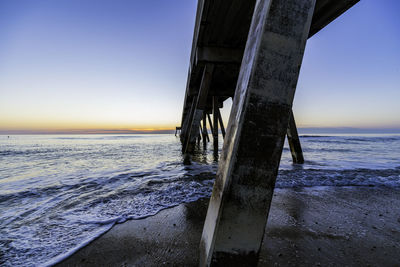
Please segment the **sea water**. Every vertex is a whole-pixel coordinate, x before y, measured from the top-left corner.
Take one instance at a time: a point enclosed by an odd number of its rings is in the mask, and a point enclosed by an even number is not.
[[[179,139],[172,135],[26,135],[10,136],[0,135],[0,266],[47,266],[58,262],[111,228],[114,224],[123,222],[129,219],[138,219],[153,215],[163,209],[187,202],[210,196],[218,163],[212,152],[210,143],[207,151],[200,151],[193,156],[191,165],[184,165]],[[292,164],[290,152],[286,143],[283,151],[276,187],[350,186],[377,186],[400,187],[400,135],[301,135],[305,161],[303,165]]]

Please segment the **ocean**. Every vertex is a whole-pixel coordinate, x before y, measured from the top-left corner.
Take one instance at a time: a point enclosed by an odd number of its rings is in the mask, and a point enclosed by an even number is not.
[[[10,136],[0,135],[0,266],[47,266],[52,265],[67,257],[111,228],[114,224],[123,222],[129,219],[138,219],[153,215],[163,209],[210,196],[214,178],[218,163],[212,152],[212,143],[208,144],[208,150],[199,152],[193,156],[191,165],[184,165],[179,139],[173,135],[16,135]],[[400,134],[389,135],[356,134],[348,135],[332,134],[328,135],[300,135],[305,161],[303,165],[292,164],[290,152],[286,143],[282,156],[276,188],[296,187],[345,186],[373,186],[400,187]]]

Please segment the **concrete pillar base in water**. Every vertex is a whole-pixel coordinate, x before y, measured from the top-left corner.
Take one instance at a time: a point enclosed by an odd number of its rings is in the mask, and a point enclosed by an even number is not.
[[[218,171],[208,209],[200,246],[200,266],[255,266],[258,260],[258,256],[264,233],[287,128],[290,116],[297,81],[316,0],[259,0],[256,4],[243,58],[222,153],[220,158]]]

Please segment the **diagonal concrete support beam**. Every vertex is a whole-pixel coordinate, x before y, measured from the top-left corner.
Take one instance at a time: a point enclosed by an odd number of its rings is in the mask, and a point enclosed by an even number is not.
[[[217,110],[218,114],[218,120],[220,125],[222,136],[223,134],[223,138],[225,138],[226,132],[225,133],[225,128],[223,122],[222,117],[220,113],[220,110],[219,109]]]
[[[197,102],[197,96],[196,96],[192,98],[191,106],[189,112],[189,113],[185,118],[182,124],[181,129],[180,138],[182,145],[182,149],[184,144],[185,144],[189,126],[191,124],[192,118],[194,113],[195,105]]]
[[[200,266],[255,266],[258,261],[258,256],[264,233],[287,128],[298,77],[315,4],[315,0],[258,0],[255,7],[236,89],[235,97],[228,125],[225,141],[213,190],[208,209],[200,246]]]
[[[207,142],[209,142],[209,138],[208,134],[206,121],[207,117],[206,112],[204,112],[203,115],[203,123],[202,130],[203,144],[203,148],[205,149],[207,145]]]
[[[303,164],[304,163],[304,159],[303,155],[300,141],[294,117],[293,111],[290,112],[290,117],[288,126],[287,131],[287,137],[292,157],[293,161],[293,163],[299,164]]]
[[[195,105],[194,110],[191,121],[188,125],[188,129],[186,139],[183,146],[183,152],[185,153],[191,151],[193,145],[196,141],[196,139],[199,135],[199,128],[203,115],[206,105],[207,98],[213,72],[214,68],[214,64],[206,64],[204,68],[198,96],[197,98],[197,102]]]
[[[210,114],[207,114],[208,120],[210,127],[211,131],[213,128],[213,124],[211,119]]]
[[[214,96],[213,99],[213,127],[212,131],[213,135],[213,149],[214,155],[218,155],[218,110],[219,112],[218,103],[218,97]]]

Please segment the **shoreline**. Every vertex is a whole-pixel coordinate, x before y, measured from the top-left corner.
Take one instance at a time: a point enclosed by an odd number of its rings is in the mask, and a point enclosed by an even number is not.
[[[352,187],[327,187],[281,188],[275,189],[258,266],[299,266],[322,265],[326,266],[343,265],[372,265],[400,265],[400,210],[400,188],[350,186]],[[102,266],[109,265],[134,266],[138,265],[155,266],[165,265],[170,266],[198,266],[198,249],[209,199],[203,199],[165,209],[154,215],[143,219],[131,220],[115,225],[108,231],[55,266]]]

